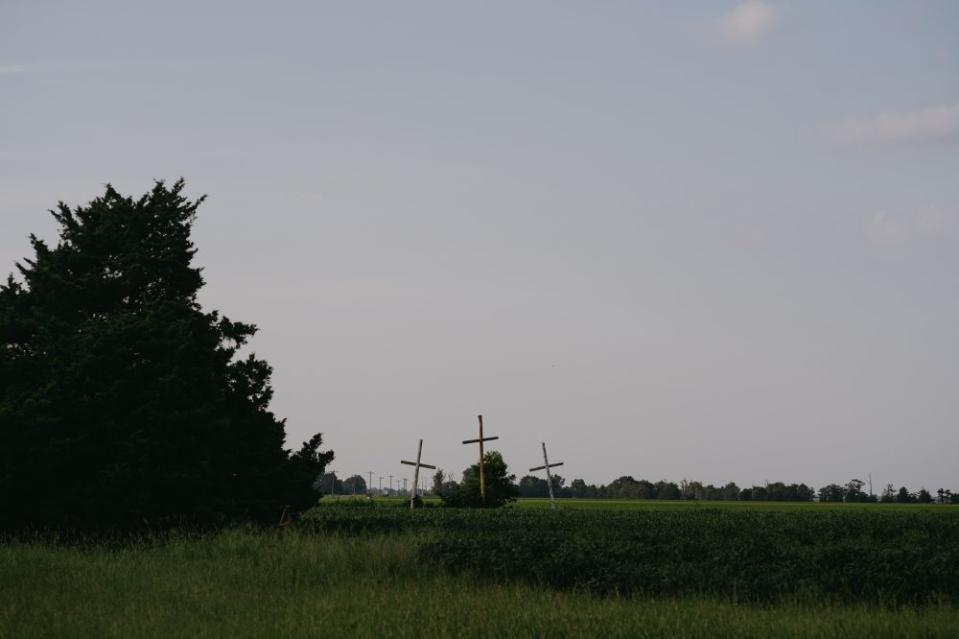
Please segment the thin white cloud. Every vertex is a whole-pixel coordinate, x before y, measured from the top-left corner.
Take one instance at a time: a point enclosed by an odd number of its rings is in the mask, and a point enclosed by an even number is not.
[[[896,113],[883,113],[869,118],[851,119],[826,129],[827,136],[837,142],[852,144],[867,143],[904,141],[941,138],[954,135],[959,131],[959,103],[949,105],[936,106],[913,111]]]
[[[775,22],[776,15],[772,7],[763,0],[748,0],[737,6],[718,20],[716,26],[717,31],[721,38],[729,43],[738,45],[749,44],[758,40],[768,32]]]
[[[22,73],[26,73],[29,69],[28,65],[12,64],[8,64],[6,65],[0,65],[0,75],[4,75]]]
[[[936,206],[932,206],[895,214],[886,211],[879,211],[873,214],[865,225],[865,235],[870,244],[875,248],[889,250],[900,249],[920,241],[941,240],[950,237],[956,228],[959,217],[956,213]]]

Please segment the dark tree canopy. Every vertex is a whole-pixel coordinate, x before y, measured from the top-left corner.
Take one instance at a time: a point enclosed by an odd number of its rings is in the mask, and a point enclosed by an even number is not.
[[[34,257],[17,265],[21,278],[10,276],[0,289],[0,523],[13,525],[97,527],[277,518],[284,505],[299,510],[317,501],[311,484],[334,454],[320,451],[320,434],[293,454],[284,449],[284,423],[269,410],[271,367],[253,355],[236,356],[257,328],[201,309],[196,295],[204,284],[200,269],[191,265],[196,251],[190,238],[192,224],[202,199],[186,200],[181,179],[170,187],[161,182],[139,199],[124,197],[111,187],[85,207],[71,208],[62,203],[52,213],[59,225],[59,240],[55,248],[31,235]]]

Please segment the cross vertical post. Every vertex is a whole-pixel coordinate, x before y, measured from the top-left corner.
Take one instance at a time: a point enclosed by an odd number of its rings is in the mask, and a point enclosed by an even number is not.
[[[484,454],[484,442],[487,441],[497,440],[499,436],[484,437],[483,430],[483,419],[482,415],[478,415],[479,429],[479,439],[465,440],[461,443],[466,444],[479,443],[479,474],[481,499],[484,505],[486,501],[485,496]]]
[[[484,461],[483,425],[482,415],[478,415],[479,427],[479,469],[480,485],[481,499],[485,505],[485,490]]]
[[[414,489],[410,504],[412,509],[415,505],[416,487],[419,477],[419,472],[421,460],[422,445],[423,441],[420,438],[418,445],[418,449],[415,468],[414,473]]]
[[[423,441],[421,438],[419,441],[416,462],[401,460],[401,464],[403,464],[415,466],[413,486],[410,499],[410,508],[415,509],[415,501],[419,476],[419,470],[421,467],[426,468],[435,469],[435,466],[427,464],[421,462],[421,456]],[[404,477],[404,484],[406,480]]]
[[[547,477],[548,489],[551,509],[556,510],[555,499],[552,482],[552,476],[550,470],[551,467],[555,467],[563,465],[563,462],[561,462],[550,464],[548,460],[545,442],[542,442],[542,449],[544,461],[544,465],[529,469],[532,472],[545,469]]]

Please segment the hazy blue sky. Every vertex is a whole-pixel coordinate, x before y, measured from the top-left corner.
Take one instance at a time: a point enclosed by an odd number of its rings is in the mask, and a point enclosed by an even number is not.
[[[400,464],[424,437],[424,459],[458,473],[474,459],[474,448],[462,446],[482,411],[508,462],[520,473],[540,462],[539,442],[545,440],[566,477],[604,483],[624,473],[656,480],[842,482],[872,473],[874,483],[959,487],[959,2],[730,2],[641,4],[637,2],[303,2],[54,2],[3,0],[0,11],[0,271],[28,253],[28,232],[51,238],[54,227],[45,212],[57,202],[86,203],[108,182],[133,195],[149,189],[154,178],[186,177],[192,194],[208,193],[195,233],[208,284],[202,303],[262,327],[253,349],[275,366],[275,411],[287,418],[290,444],[324,431],[339,473],[409,476]]]

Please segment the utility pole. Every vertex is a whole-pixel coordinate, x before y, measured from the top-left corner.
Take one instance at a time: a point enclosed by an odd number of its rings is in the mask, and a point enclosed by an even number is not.
[[[478,415],[479,429],[479,439],[463,440],[463,445],[468,444],[479,443],[479,472],[481,499],[485,505],[485,487],[484,464],[484,442],[487,441],[497,440],[499,436],[484,437],[483,432],[483,419],[482,415]]]
[[[372,471],[368,471],[369,480],[367,485],[367,489],[368,493],[372,493]]]
[[[381,476],[378,477],[379,481],[379,495],[382,496],[382,481],[383,477]]]
[[[331,495],[335,495],[335,470],[331,470],[330,472],[331,476]]]
[[[415,466],[414,477],[414,490],[410,500],[410,507],[412,510],[415,506],[416,489],[419,479],[419,471],[420,467],[435,469],[435,466],[426,464],[421,462],[421,456],[423,440],[421,438],[419,442],[416,462],[412,462],[404,460],[401,461],[401,464],[411,465]]]
[[[555,500],[550,469],[552,467],[562,466],[564,462],[561,462],[550,464],[548,460],[545,442],[542,442],[542,449],[544,461],[544,465],[529,469],[532,472],[545,469],[547,478],[551,509],[555,510]]]
[[[392,496],[393,488],[393,476],[389,474],[389,495]]]

